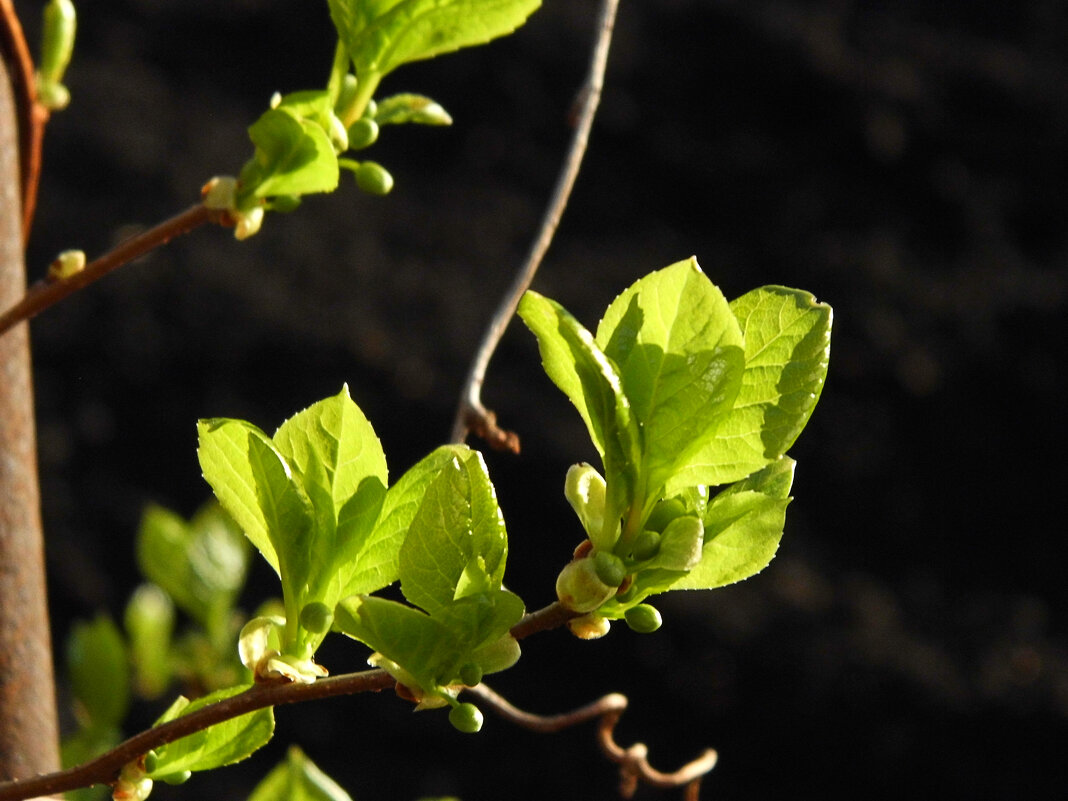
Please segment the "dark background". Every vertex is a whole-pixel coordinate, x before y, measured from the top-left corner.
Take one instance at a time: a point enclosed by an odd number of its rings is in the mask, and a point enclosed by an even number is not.
[[[613,690],[632,697],[619,739],[647,741],[654,765],[670,771],[708,745],[721,752],[705,796],[749,801],[784,797],[1053,798],[1064,792],[1068,686],[1063,505],[1065,420],[1068,92],[1068,12],[1059,1],[649,0],[623,3],[592,147],[564,223],[536,284],[592,327],[610,298],[642,274],[694,254],[729,298],[768,282],[807,288],[836,309],[830,377],[811,423],[792,453],[799,463],[786,534],[777,559],[760,577],[722,591],[664,596],[664,629],[644,638],[618,626],[607,639],[584,644],[556,631],[526,642],[524,660],[492,684],[532,711],[557,712]],[[527,248],[568,139],[567,113],[586,65],[595,9],[592,0],[550,0],[514,38],[397,71],[382,90],[427,92],[454,114],[453,129],[389,129],[372,153],[398,180],[388,199],[365,197],[349,185],[287,217],[270,216],[262,234],[242,244],[220,229],[199,231],[108,278],[33,322],[48,561],[58,643],[73,617],[120,611],[135,577],[131,542],[143,505],[153,500],[189,515],[209,494],[196,463],[194,422],[201,416],[243,416],[271,431],[285,417],[348,384],[382,438],[394,477],[448,436],[457,393],[481,330]],[[333,42],[324,4],[292,0],[83,2],[79,47],[68,81],[75,100],[49,127],[40,206],[28,257],[32,279],[65,247],[99,254],[121,237],[185,208],[212,174],[236,173],[251,150],[244,131],[274,92],[313,87],[326,79]],[[532,735],[491,717],[477,738],[454,734],[441,713],[416,716],[392,697],[360,696],[279,711],[277,742],[245,764],[158,791],[159,798],[242,798],[293,740],[360,801],[455,793],[467,801],[612,798],[614,769],[597,753],[590,726],[557,736]],[[514,325],[490,368],[485,399],[523,438],[522,456],[488,456],[511,535],[510,585],[533,609],[552,599],[552,580],[580,535],[560,490],[568,464],[593,457],[578,416],[540,371],[532,336]],[[363,655],[349,648],[326,664],[336,673],[360,668]],[[246,604],[274,591],[261,564]]]

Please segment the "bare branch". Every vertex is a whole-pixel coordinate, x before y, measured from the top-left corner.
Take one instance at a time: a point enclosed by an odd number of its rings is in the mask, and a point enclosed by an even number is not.
[[[228,224],[227,212],[208,209],[200,203],[156,226],[124,241],[107,254],[85,265],[83,269],[67,278],[52,280],[41,280],[31,286],[21,300],[0,314],[0,336],[15,325],[30,318],[114,270],[175,238],[209,222]]]
[[[592,124],[601,96],[608,53],[619,0],[603,0],[600,8],[596,39],[586,80],[579,93],[580,105],[569,150],[535,239],[523,265],[495,312],[476,353],[462,391],[450,440],[457,443],[465,441],[469,431],[475,432],[493,447],[519,453],[519,440],[517,434],[498,428],[495,415],[484,407],[481,400],[481,392],[489,362],[517,308],[523,294],[530,285],[550,245],[569,198],[585,153]]]
[[[607,757],[620,766],[620,793],[623,798],[631,798],[640,782],[662,788],[686,786],[686,799],[694,801],[698,798],[700,781],[716,765],[717,753],[708,748],[699,757],[671,773],[664,773],[652,768],[647,759],[648,748],[641,742],[624,749],[614,741],[614,729],[628,704],[627,697],[617,693],[609,694],[594,702],[567,713],[548,716],[542,716],[520,710],[483,683],[464,690],[476,697],[500,716],[517,725],[541,733],[553,733],[598,718],[598,743]]]

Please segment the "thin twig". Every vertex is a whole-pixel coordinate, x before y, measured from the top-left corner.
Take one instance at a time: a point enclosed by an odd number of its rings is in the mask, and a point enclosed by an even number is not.
[[[715,767],[718,753],[708,748],[697,758],[671,773],[664,773],[652,768],[647,759],[648,748],[641,742],[624,749],[614,741],[614,729],[628,704],[627,697],[617,693],[609,694],[594,702],[570,712],[549,716],[542,716],[520,710],[483,683],[464,690],[476,697],[502,717],[516,725],[541,733],[553,733],[598,718],[598,743],[607,757],[620,766],[620,795],[625,798],[631,798],[640,782],[661,788],[686,786],[686,799],[694,801],[698,798],[700,780]]]
[[[464,442],[469,431],[473,431],[492,447],[519,453],[519,440],[516,433],[498,428],[495,415],[484,407],[481,400],[481,392],[489,362],[515,312],[523,293],[527,290],[550,245],[569,198],[584,155],[593,121],[601,96],[608,53],[619,0],[603,0],[599,14],[596,42],[592,53],[587,77],[578,97],[581,101],[569,150],[536,237],[523,265],[498,307],[482,339],[461,393],[451,436],[452,442]]]
[[[85,265],[83,269],[67,278],[52,280],[42,280],[29,287],[23,298],[13,306],[0,314],[0,335],[18,323],[29,319],[80,289],[94,282],[115,269],[168,242],[172,239],[209,222],[227,223],[226,211],[212,210],[198,204],[156,226],[126,240],[105,255]]]
[[[49,110],[37,102],[36,84],[33,61],[20,23],[11,0],[0,0],[0,53],[12,67],[11,78],[16,101],[19,130],[23,240],[27,240],[34,213],[40,173],[42,144],[45,126],[50,116]]]

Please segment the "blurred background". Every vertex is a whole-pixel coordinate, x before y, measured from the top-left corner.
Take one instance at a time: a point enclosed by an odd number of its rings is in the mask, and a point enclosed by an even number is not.
[[[1063,510],[1067,329],[1068,8],[1056,1],[649,0],[623,3],[592,145],[562,227],[535,284],[592,327],[611,298],[642,274],[693,254],[729,298],[772,282],[808,289],[836,310],[830,374],[820,405],[792,454],[800,463],[779,557],[757,578],[716,592],[665,595],[663,630],[641,637],[618,625],[608,638],[585,644],[557,630],[526,642],[524,660],[491,683],[520,706],[549,714],[616,690],[632,698],[618,739],[646,741],[653,765],[669,771],[711,745],[721,762],[703,785],[706,798],[752,800],[784,797],[1056,797],[1068,778],[1068,652]],[[145,504],[158,501],[188,516],[209,496],[194,453],[198,417],[241,416],[267,429],[346,383],[382,438],[394,477],[448,437],[459,388],[483,326],[528,247],[568,140],[567,114],[586,67],[597,5],[591,0],[549,0],[513,38],[398,70],[381,89],[430,94],[454,115],[452,129],[389,128],[368,155],[389,167],[398,185],[385,200],[360,194],[351,183],[287,216],[270,216],[261,235],[238,244],[227,230],[201,230],[118,272],[33,322],[44,515],[57,646],[74,618],[120,612],[136,577],[132,539]],[[187,207],[210,176],[237,172],[252,150],[244,130],[273,94],[322,85],[334,46],[325,4],[284,0],[115,0],[82,4],[78,48],[68,79],[74,102],[49,125],[39,210],[28,255],[32,280],[62,248],[82,248],[92,257],[131,233]],[[413,714],[399,698],[359,696],[279,710],[276,742],[244,764],[157,791],[159,798],[241,799],[293,741],[360,801],[454,794],[467,801],[614,798],[615,769],[597,753],[591,726],[547,737],[490,718],[479,737],[457,735],[439,713]],[[594,456],[579,417],[541,372],[532,335],[514,324],[491,365],[484,399],[523,440],[523,454],[487,456],[511,535],[509,585],[534,609],[553,599],[553,579],[581,535],[561,491],[568,465]],[[359,669],[365,654],[343,644],[323,658],[333,673]],[[246,609],[276,590],[268,567],[254,569]],[[16,3],[33,35],[39,3]],[[680,798],[681,792],[641,790],[639,798]]]

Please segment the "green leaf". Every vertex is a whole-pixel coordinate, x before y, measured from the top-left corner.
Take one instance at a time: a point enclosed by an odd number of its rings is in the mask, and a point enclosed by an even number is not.
[[[124,624],[129,642],[130,655],[134,670],[136,690],[138,694],[146,698],[156,698],[164,692],[170,683],[174,667],[174,657],[172,653],[172,638],[175,620],[174,605],[169,594],[155,584],[147,583],[136,588],[127,604],[124,616]]]
[[[341,39],[354,63],[358,77],[362,80],[370,73],[382,77],[404,63],[428,58],[464,47],[481,44],[514,31],[540,6],[540,0],[329,0],[330,13]]]
[[[155,781],[185,771],[203,771],[235,763],[245,758],[264,745],[271,739],[274,729],[273,708],[264,708],[219,723],[162,746],[156,749],[157,760],[155,770],[147,775]],[[211,704],[236,695],[250,688],[248,684],[217,691],[194,701],[181,704],[182,697],[157,721],[156,726],[188,714]]]
[[[589,332],[559,304],[532,291],[527,291],[519,304],[518,314],[537,338],[544,368],[550,378],[574,404],[583,418],[604,463],[608,495],[604,523],[606,527],[615,527],[627,499],[632,497],[636,487],[641,438],[637,421],[633,415],[616,367],[600,349]]]
[[[247,801],[353,801],[348,793],[329,777],[296,746],[291,746],[284,761],[280,763],[258,784]]]
[[[426,691],[458,681],[460,670],[467,663],[476,662],[486,674],[510,667],[518,659],[519,648],[507,632],[523,615],[524,605],[518,597],[504,589],[495,592],[466,597],[439,610],[438,614],[432,616],[399,602],[372,596],[352,596],[342,601],[335,609],[335,623],[342,632],[363,642],[402,668]]]
[[[313,121],[327,132],[331,124],[330,118],[333,114],[333,106],[328,90],[304,90],[283,95],[274,107],[286,111],[299,120]]]
[[[256,149],[254,157],[242,168],[239,204],[252,205],[249,201],[280,195],[298,195],[335,190],[338,184],[339,170],[335,150],[326,130],[316,121],[299,119],[289,111],[281,108],[268,109],[248,130]]]
[[[137,560],[142,573],[166,592],[184,612],[210,630],[215,630],[227,616],[244,584],[249,558],[248,544],[234,522],[217,506],[213,504],[205,507],[188,523],[174,512],[151,504],[143,513],[137,539]]]
[[[503,580],[507,551],[507,539],[504,522],[484,461],[479,453],[469,450],[448,461],[428,487],[400,551],[399,568],[402,592],[409,601],[433,614],[454,601],[465,596],[499,589]]]
[[[366,595],[355,595],[342,600],[335,609],[335,625],[344,633],[363,642],[409,672],[423,689],[430,689],[438,685],[443,666],[450,667],[457,661],[452,632],[443,623],[412,607],[392,600]]]
[[[312,556],[305,546],[308,533],[313,523],[313,508],[287,462],[261,430],[243,420],[213,419],[198,422],[199,444],[198,454],[204,475],[222,505],[281,577],[286,597],[298,603],[310,572]]]
[[[82,726],[100,731],[118,727],[126,716],[130,699],[130,677],[125,644],[121,633],[115,623],[105,615],[101,615],[91,622],[78,621],[73,626],[67,640],[67,665],[73,693],[77,702],[76,712]]]
[[[716,435],[717,427],[736,399],[744,366],[742,333],[723,295],[704,274],[693,257],[647,275],[628,288],[610,304],[597,330],[596,343],[619,369],[623,388],[634,416],[642,429],[644,446],[642,474],[648,495],[655,497],[677,467]]]
[[[710,501],[703,517],[705,538],[701,561],[696,567],[673,585],[672,589],[710,589],[743,580],[763,570],[774,556],[782,536],[795,462],[787,457],[780,457],[768,467],[725,489]]]
[[[351,593],[350,586],[353,575],[360,569],[361,553],[374,527],[386,492],[387,468],[381,445],[370,423],[350,397],[346,385],[338,395],[319,402],[288,419],[277,431],[273,439],[276,448],[294,471],[313,507],[316,521],[311,536],[302,546],[310,555],[311,569],[309,595],[332,607],[342,597]]]
[[[789,449],[805,426],[821,394],[828,368],[832,311],[829,306],[817,303],[810,293],[771,285],[752,291],[730,303],[744,334],[746,365],[735,406],[718,429],[716,438],[691,457],[669,484],[669,491],[696,484],[718,485],[736,481],[768,464]]]
[[[386,493],[378,519],[373,530],[364,542],[353,572],[341,597],[374,592],[399,579],[399,552],[428,486],[448,462],[467,453],[467,446],[441,446],[407,471]]]

